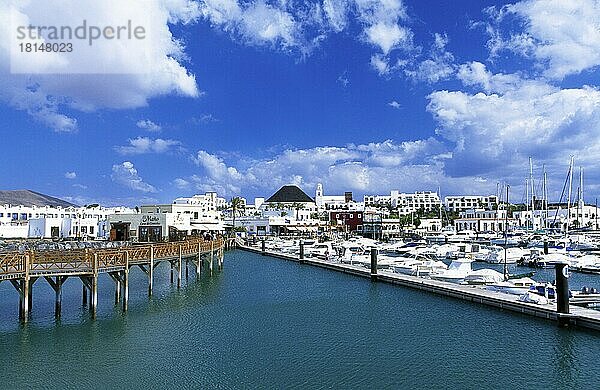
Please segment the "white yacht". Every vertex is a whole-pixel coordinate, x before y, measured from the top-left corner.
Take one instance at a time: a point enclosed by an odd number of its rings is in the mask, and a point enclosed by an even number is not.
[[[490,284],[486,286],[487,290],[505,293],[515,295],[520,295],[524,294],[528,292],[531,286],[535,285],[536,283],[533,279],[529,278],[520,278],[506,281],[502,281],[495,283]]]
[[[480,270],[471,271],[464,279],[464,283],[471,285],[485,285],[500,282],[504,280],[503,274],[495,270],[491,269],[478,269]]]
[[[510,247],[505,249],[503,248],[499,248],[496,250],[489,252],[485,260],[487,262],[493,264],[502,264],[506,261],[507,264],[513,264],[518,262],[522,257],[526,256],[528,252],[523,249],[515,247]],[[505,251],[506,253],[506,260],[505,257]]]
[[[448,269],[439,273],[432,274],[429,276],[433,279],[455,283],[459,283],[464,281],[465,277],[472,272],[471,264],[471,260],[467,259],[456,259],[449,265]]]

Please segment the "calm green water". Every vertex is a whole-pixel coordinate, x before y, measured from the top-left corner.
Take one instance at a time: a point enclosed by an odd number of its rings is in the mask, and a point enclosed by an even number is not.
[[[373,284],[365,279],[238,251],[226,254],[224,271],[211,278],[204,277],[198,282],[190,275],[189,283],[178,292],[168,283],[168,266],[157,268],[155,296],[149,300],[146,295],[146,279],[141,271],[133,270],[129,312],[125,316],[114,306],[113,283],[107,278],[100,280],[99,319],[92,321],[81,305],[81,285],[74,279],[66,283],[63,299],[63,317],[60,323],[53,322],[53,292],[42,280],[35,283],[32,321],[25,327],[18,326],[17,315],[18,296],[9,283],[0,283],[0,388],[283,388],[439,388],[462,389],[599,388],[600,378],[597,363],[600,358],[600,335],[591,332],[560,329],[550,322],[503,312],[468,303],[383,284]]]

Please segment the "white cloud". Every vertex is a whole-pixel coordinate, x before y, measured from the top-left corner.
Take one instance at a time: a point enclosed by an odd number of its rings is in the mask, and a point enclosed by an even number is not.
[[[385,75],[389,73],[391,69],[387,58],[379,54],[376,54],[371,57],[370,63],[373,68],[377,71],[379,75]]]
[[[407,65],[412,65],[412,67],[405,66],[404,73],[408,76],[418,81],[425,81],[429,83],[435,83],[449,78],[454,74],[455,70],[454,58],[453,54],[446,50],[448,39],[447,35],[436,33],[434,36],[434,41],[431,47],[428,58],[419,62],[414,65],[411,60]]]
[[[396,188],[407,191],[413,191],[427,189],[435,190],[439,184],[446,184],[448,189],[464,189],[471,178],[458,178],[450,181],[443,173],[445,161],[451,157],[446,146],[438,140],[430,139],[398,143],[389,140],[382,142],[357,145],[347,145],[342,147],[326,146],[307,149],[288,149],[264,159],[254,159],[250,157],[239,158],[236,164],[227,164],[223,158],[202,150],[198,152],[195,160],[202,171],[191,179],[198,190],[204,191],[213,190],[228,196],[252,192],[266,195],[283,185],[292,183],[300,186],[310,193],[319,182],[324,183],[330,192],[355,191],[361,193],[385,193]],[[468,189],[475,191],[481,189],[479,184]]]
[[[190,185],[190,182],[182,178],[177,178],[173,180],[173,184],[179,189],[188,189]]]
[[[394,49],[399,48],[410,49],[412,45],[413,32],[405,26],[400,25],[400,21],[407,19],[406,9],[401,0],[355,0],[359,20],[363,23],[365,39],[368,43],[378,47],[386,57]]]
[[[489,14],[494,18],[494,23],[488,27],[491,37],[489,44],[493,55],[504,49],[511,50],[528,58],[533,58],[544,71],[544,75],[551,78],[560,79],[570,74],[576,74],[588,69],[594,68],[600,65],[600,5],[597,0],[526,0],[497,9],[493,8],[488,9]],[[514,26],[513,17],[520,21],[519,29],[515,31],[510,28]]]
[[[73,180],[71,179],[76,179],[77,177],[76,172],[72,171],[74,172],[67,172],[64,174],[65,178],[69,179]]]
[[[471,94],[460,91],[438,91],[431,94],[428,109],[439,123],[438,134],[454,144],[453,154],[455,158],[445,166],[451,175],[473,175],[493,172],[499,176],[513,177],[518,172],[522,175],[525,171],[527,157],[532,156],[537,160],[543,160],[552,167],[562,166],[572,153],[585,167],[600,167],[595,157],[600,150],[600,90],[590,87],[562,89],[538,81],[523,80],[513,88],[507,89],[501,84],[503,91],[489,94],[481,92]],[[494,80],[493,75],[482,80]],[[483,86],[492,84],[481,82]]]
[[[130,189],[146,193],[156,193],[157,189],[153,186],[143,181],[143,179],[139,176],[137,171],[134,166],[134,164],[128,161],[126,161],[121,164],[115,165],[112,166],[112,172],[111,177],[113,181]]]
[[[302,48],[304,42],[301,32],[300,24],[291,13],[275,5],[268,4],[262,0],[240,4],[235,0],[203,0],[200,6],[202,15],[214,25],[219,26],[226,31],[241,37],[245,42],[258,45],[267,44],[278,46],[284,49],[296,47]]]
[[[388,103],[388,106],[392,107],[396,109],[401,109],[402,107],[402,105],[398,102],[396,100],[392,100],[392,101]]]
[[[64,112],[81,111],[92,111],[103,108],[120,109],[136,108],[147,105],[149,99],[167,94],[196,97],[199,93],[194,76],[182,64],[185,56],[183,43],[172,36],[168,24],[182,24],[194,21],[200,14],[195,2],[188,0],[163,0],[148,2],[63,1],[58,3],[38,0],[24,2],[12,0],[0,3],[0,81],[0,100],[19,110],[24,110],[45,125],[57,131],[72,132],[77,130],[77,119]],[[67,62],[58,54],[32,59],[27,65],[38,72],[60,73],[63,66],[79,66],[85,70],[87,64],[104,64],[107,70],[117,68],[121,70],[119,74],[71,74],[67,77],[55,74],[10,74],[10,59],[11,11],[22,24],[57,25],[78,26],[84,18],[91,15],[100,25],[112,25],[115,17],[130,15],[142,15],[147,24],[149,44],[132,48],[127,45],[127,52],[120,44],[100,46],[90,55],[82,56],[72,55]]]
[[[150,120],[146,119],[147,120],[139,120],[135,125],[139,128],[144,129],[150,132],[158,132],[162,130],[162,126],[159,125]]]
[[[72,185],[74,188],[83,189],[81,190],[86,190],[88,187],[87,186],[82,184],[77,183]]]
[[[168,152],[172,150],[176,147],[181,147],[181,142],[175,140],[158,138],[153,140],[153,139],[146,137],[137,137],[136,139],[128,139],[129,145],[125,146],[116,146],[115,150],[121,154],[126,155],[138,154],[155,153],[159,154]]]

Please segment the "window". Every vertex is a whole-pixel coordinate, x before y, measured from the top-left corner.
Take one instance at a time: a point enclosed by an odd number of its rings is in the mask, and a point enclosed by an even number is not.
[[[81,226],[81,233],[83,234],[87,234],[87,226]]]
[[[92,226],[90,226],[89,232],[90,234],[94,234],[94,227]]]

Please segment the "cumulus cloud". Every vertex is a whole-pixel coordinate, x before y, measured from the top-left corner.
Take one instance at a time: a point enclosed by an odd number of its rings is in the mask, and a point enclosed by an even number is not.
[[[185,53],[183,43],[171,34],[170,25],[191,23],[201,15],[196,3],[190,0],[162,0],[149,2],[131,1],[65,1],[61,2],[31,1],[25,2],[10,0],[0,3],[0,84],[0,100],[19,110],[25,111],[45,125],[59,132],[73,132],[77,130],[77,120],[72,114],[77,111],[92,111],[103,108],[120,109],[136,108],[147,105],[149,99],[167,94],[196,97],[199,93],[195,78],[184,66]],[[11,17],[21,25],[61,25],[78,26],[84,18],[99,25],[115,25],[115,18],[143,18],[148,34],[146,44],[133,45],[109,44],[96,46],[84,55],[62,53],[46,54],[28,57],[27,63],[15,64],[11,70],[10,53],[12,46]],[[100,72],[97,68],[101,64],[107,72]],[[29,74],[17,74],[26,67]],[[93,73],[85,74],[87,69],[96,69]],[[59,73],[69,73],[69,77],[65,77]]]
[[[472,178],[458,178],[450,181],[444,174],[444,164],[452,155],[443,143],[433,138],[421,140],[397,143],[390,140],[366,144],[339,146],[327,146],[304,149],[288,149],[263,159],[257,159],[247,156],[229,165],[222,156],[199,150],[194,160],[200,169],[199,173],[190,178],[196,189],[204,191],[214,190],[227,196],[252,192],[265,195],[286,184],[296,184],[310,192],[320,182],[324,183],[330,192],[354,191],[360,193],[386,193],[393,189],[412,191],[427,189],[435,190],[441,183],[449,190],[467,192],[480,190],[489,184],[482,183],[471,185]]]
[[[138,128],[146,130],[150,132],[158,132],[162,130],[162,126],[159,125],[150,120],[146,119],[147,120],[140,120],[135,124]]]
[[[446,49],[448,42],[448,36],[437,33],[434,36],[434,41],[429,52],[428,58],[418,61],[408,61],[404,68],[404,73],[415,80],[420,81],[424,81],[430,83],[435,83],[450,78],[455,72],[454,55]]]
[[[188,189],[190,186],[190,182],[182,178],[177,178],[173,180],[173,184],[179,189]]]
[[[153,186],[143,181],[143,179],[138,175],[138,171],[135,169],[134,164],[128,161],[126,161],[121,164],[113,165],[112,168],[111,180],[132,190],[148,193],[156,193],[157,189]]]
[[[499,8],[490,8],[486,11],[493,17],[488,29],[491,37],[488,43],[493,56],[504,50],[509,50],[534,60],[544,69],[543,74],[547,77],[559,79],[571,74],[576,74],[600,65],[600,6],[597,0],[526,0]]]
[[[116,146],[115,149],[118,153],[125,155],[129,155],[153,153],[159,154],[171,151],[177,147],[181,147],[181,142],[175,140],[158,138],[153,140],[153,139],[146,137],[139,137],[132,139],[128,139],[129,145],[123,146]]]
[[[72,171],[74,172],[67,172],[64,174],[65,178],[72,180],[77,178],[76,172]]]

